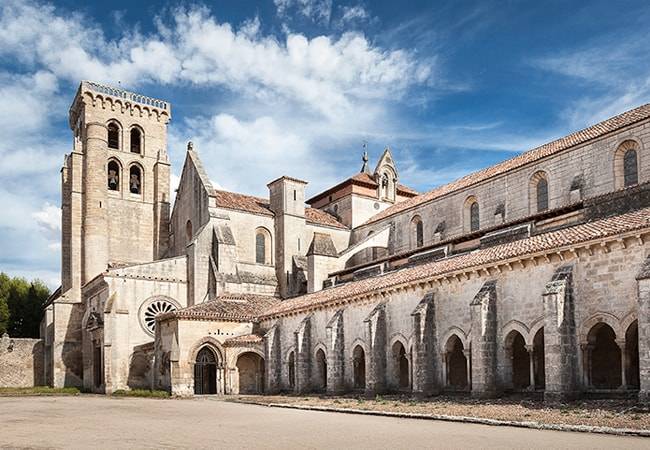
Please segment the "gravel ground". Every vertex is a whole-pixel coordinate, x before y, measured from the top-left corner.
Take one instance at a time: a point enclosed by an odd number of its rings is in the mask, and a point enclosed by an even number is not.
[[[430,414],[472,417],[510,421],[535,422],[544,424],[579,425],[646,430],[650,430],[650,407],[641,405],[632,400],[588,400],[550,406],[541,401],[519,398],[509,398],[490,400],[476,400],[468,398],[439,396],[428,400],[417,400],[401,396],[383,396],[372,399],[359,397],[285,396],[238,396],[237,399],[265,403],[282,403],[296,405],[332,407],[405,413]]]

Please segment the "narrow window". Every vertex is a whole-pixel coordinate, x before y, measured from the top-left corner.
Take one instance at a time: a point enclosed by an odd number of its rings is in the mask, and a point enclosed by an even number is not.
[[[479,219],[479,205],[476,201],[471,204],[470,209],[470,231],[478,231],[480,226]]]
[[[136,128],[132,128],[130,132],[130,144],[131,152],[140,154],[141,150],[142,138],[140,130]]]
[[[110,123],[108,126],[108,147],[114,149],[119,149],[119,127],[114,123]]]
[[[119,191],[119,187],[120,169],[118,163],[113,160],[109,161],[107,169],[107,177],[108,189],[114,191]]]
[[[548,210],[548,183],[546,179],[542,178],[537,182],[536,188],[537,208],[537,212],[542,212]]]
[[[261,264],[266,264],[266,240],[264,235],[261,231],[256,234],[256,263]]]
[[[423,246],[423,224],[421,220],[418,220],[416,224],[416,244],[418,248]]]
[[[139,167],[134,165],[135,166],[131,166],[129,174],[130,174],[129,183],[129,189],[131,193],[136,194],[140,194],[142,186],[141,171]]]
[[[297,199],[297,193],[295,189],[293,192],[293,200],[296,201]]]
[[[638,183],[638,174],[637,157],[637,153],[635,149],[630,149],[625,152],[624,157],[624,187],[628,187],[634,185]]]
[[[189,219],[186,223],[186,237],[188,242],[191,241],[191,240],[193,236],[193,228],[192,223]]]

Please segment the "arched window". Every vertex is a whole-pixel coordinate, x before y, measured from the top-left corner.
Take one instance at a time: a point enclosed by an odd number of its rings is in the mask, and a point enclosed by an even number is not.
[[[635,149],[630,149],[625,152],[623,159],[624,173],[624,187],[628,187],[634,185],[638,183],[638,174],[637,157],[637,153]]]
[[[136,165],[131,165],[129,172],[129,191],[133,194],[141,194],[142,190],[142,173],[140,168]]]
[[[114,149],[119,149],[119,141],[120,141],[119,137],[120,131],[118,125],[114,123],[109,123],[108,128],[107,126],[108,132],[107,140],[108,142],[108,147]]]
[[[120,187],[119,182],[120,184],[120,167],[116,160],[109,160],[107,168],[107,186],[109,190],[115,191],[119,191]]]
[[[423,246],[423,224],[420,216],[414,216],[411,221],[411,248],[418,248]]]
[[[640,147],[637,141],[629,139],[621,143],[616,150],[614,157],[614,170],[615,188],[620,189],[635,185],[639,183],[639,163]]]
[[[479,230],[480,226],[479,211],[479,205],[477,201],[474,201],[470,206],[469,210],[470,216],[470,231],[475,231]]]
[[[473,232],[479,230],[480,225],[479,214],[479,206],[478,201],[476,197],[472,195],[467,198],[464,203],[463,210],[463,228],[465,232]]]
[[[546,179],[542,178],[542,179],[538,180],[536,187],[537,211],[540,212],[544,211],[548,209],[548,183]]]
[[[130,132],[130,149],[132,153],[136,153],[140,154],[142,149],[142,135],[141,131],[137,128],[132,128]]]
[[[549,209],[549,183],[547,174],[541,170],[534,173],[531,177],[529,183],[529,209],[531,214],[533,214],[545,211]]]
[[[266,241],[265,237],[263,233],[258,232],[256,235],[256,263],[260,264],[264,264],[265,262],[266,245]]]
[[[192,223],[189,219],[186,223],[186,238],[188,242],[191,241],[191,240],[193,236],[193,228]]]
[[[256,229],[255,238],[255,262],[258,264],[271,264],[271,244],[270,246],[271,238],[270,233],[265,228],[261,228]]]

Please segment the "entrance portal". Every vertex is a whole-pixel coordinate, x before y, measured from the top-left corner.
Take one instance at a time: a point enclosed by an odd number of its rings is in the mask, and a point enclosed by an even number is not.
[[[194,391],[196,395],[217,394],[217,359],[215,353],[208,347],[204,347],[198,352],[194,368]]]

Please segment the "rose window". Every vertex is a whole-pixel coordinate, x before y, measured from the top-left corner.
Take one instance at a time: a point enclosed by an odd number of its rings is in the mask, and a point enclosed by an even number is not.
[[[169,301],[162,299],[156,299],[149,303],[144,310],[142,321],[145,328],[152,336],[155,332],[155,325],[156,323],[155,318],[160,314],[171,312],[177,310],[177,306]]]

